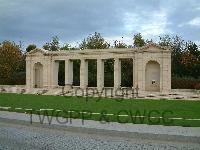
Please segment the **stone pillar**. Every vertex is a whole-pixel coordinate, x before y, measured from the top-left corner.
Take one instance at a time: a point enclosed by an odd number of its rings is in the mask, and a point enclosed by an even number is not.
[[[136,76],[137,80],[136,82],[136,86],[138,86],[139,90],[140,91],[144,91],[145,89],[145,68],[146,64],[144,64],[143,59],[143,55],[142,53],[138,53],[137,55],[136,53]]]
[[[137,54],[135,54],[134,57],[134,68],[133,73],[135,74],[133,74],[135,82],[134,85],[135,88],[138,87],[138,61]]]
[[[33,85],[31,80],[32,78],[32,73],[31,75],[32,71],[30,71],[34,68],[31,67],[31,63],[32,63],[29,57],[27,57],[26,60],[26,86],[28,89],[33,88]]]
[[[30,72],[31,80],[30,78],[31,88],[35,88],[35,64],[33,60],[31,58],[30,65]]]
[[[88,63],[86,59],[81,59],[80,72],[80,88],[85,89],[86,89],[86,88],[88,85]]]
[[[114,88],[117,89],[121,87],[121,60],[120,62],[119,58],[115,58],[114,61]]]
[[[103,89],[104,85],[104,60],[100,59],[97,59],[97,89],[101,91]]]
[[[73,83],[73,61],[69,60],[71,59],[66,59],[65,62],[65,85],[67,88],[71,88]]]
[[[168,91],[172,92],[171,91],[171,53],[169,54],[169,58],[168,71]]]
[[[52,72],[53,69],[52,64],[53,64],[52,60],[52,56],[47,56],[47,61],[46,59],[47,63],[46,61],[47,64],[46,65],[47,69],[46,67],[47,71],[46,69],[47,73],[46,71],[46,77],[43,78],[47,78],[47,82],[48,88],[51,88],[52,86],[52,74],[53,70]]]
[[[161,88],[161,92],[170,92],[171,90],[171,55],[167,54],[164,54],[163,58],[162,59],[162,63],[161,68],[160,68],[162,73],[160,78],[162,79],[161,82],[162,80]]]
[[[133,81],[132,85],[134,89],[136,86],[136,76],[135,71],[136,73],[136,67],[134,66],[136,66],[135,62],[135,58],[132,59],[133,63]]]
[[[43,87],[45,88],[49,88],[49,60],[48,59],[50,58],[46,57],[45,56],[43,63]]]
[[[52,68],[53,66],[52,73],[52,87],[55,88],[53,87],[58,87],[58,76],[59,62],[57,61],[52,61]]]

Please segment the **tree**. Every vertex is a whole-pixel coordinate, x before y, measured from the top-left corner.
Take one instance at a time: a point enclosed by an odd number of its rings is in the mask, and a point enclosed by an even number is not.
[[[127,48],[128,47],[124,42],[115,40],[114,43],[114,48]]]
[[[0,84],[16,84],[12,81],[15,81],[16,79],[14,75],[18,72],[21,72],[25,70],[25,57],[19,47],[21,47],[13,42],[7,41],[3,41],[0,45]]]
[[[82,43],[79,45],[80,49],[106,49],[110,47],[110,46],[104,39],[101,35],[100,33],[95,32],[95,33],[90,35],[85,39],[83,39]]]
[[[177,36],[173,36],[165,35],[164,36],[160,36],[160,41],[157,43],[162,46],[167,46],[171,47],[171,56],[172,64],[171,62],[172,66],[172,75],[175,76],[181,76],[179,77],[185,76],[185,72],[184,65],[181,64],[181,60],[182,54],[185,49],[185,41],[180,37],[176,35]]]
[[[185,74],[189,75],[187,76],[191,76],[195,78],[196,78],[200,77],[200,50],[199,52],[198,47],[194,42],[188,41],[190,42],[186,42],[186,46],[185,50],[182,55],[181,58],[181,64],[183,64],[185,68]]]
[[[200,52],[197,45],[193,42],[190,41],[186,42],[180,37],[176,35],[177,36],[173,36],[165,35],[161,37],[160,38],[159,45],[164,46],[170,46],[172,51],[171,53],[172,63],[172,76],[185,77],[191,77],[196,78],[200,77]]]
[[[142,36],[141,33],[137,33],[139,34],[135,34],[133,40],[134,47],[141,47],[145,45],[146,45],[145,41]]]
[[[59,38],[57,36],[53,36],[51,41],[50,42],[45,44],[43,47],[45,50],[54,51],[58,51],[60,47],[59,48],[60,41],[59,43]]]
[[[148,38],[145,43],[147,44],[154,43],[156,43],[151,39],[149,40]]]
[[[26,48],[26,52],[29,52],[37,47],[36,46],[35,44],[31,44],[27,46],[29,47]]]
[[[173,42],[172,40],[173,38],[169,36],[171,35],[165,35],[163,36],[159,36],[159,40],[158,44],[161,46],[172,46]]]
[[[61,50],[70,50],[71,49],[71,45],[67,43],[63,45],[60,49]]]

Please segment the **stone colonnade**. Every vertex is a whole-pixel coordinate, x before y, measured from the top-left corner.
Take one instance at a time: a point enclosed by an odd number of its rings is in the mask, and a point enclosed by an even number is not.
[[[91,50],[81,50],[61,51],[51,52],[40,49],[35,49],[28,53],[26,59],[26,80],[27,88],[31,89],[34,88],[54,88],[58,87],[58,73],[59,61],[65,61],[65,86],[68,88],[72,87],[73,81],[73,60],[81,59],[80,70],[80,88],[85,89],[88,85],[88,59],[95,59],[97,62],[97,89],[104,89],[104,61],[107,59],[114,59],[114,88],[117,89],[121,87],[121,59],[132,59],[133,63],[133,88],[138,87],[140,91],[152,91],[167,92],[171,90],[171,50],[167,47],[161,47],[157,45],[153,44],[148,45],[140,48],[120,49],[113,49]],[[41,72],[36,74],[36,69],[41,66],[38,70],[42,70]]]
[[[80,88],[84,89],[87,88],[88,84],[88,59],[81,59],[80,74]],[[69,59],[65,60],[65,85],[68,86],[72,86],[73,84],[73,60]],[[104,59],[97,59],[97,87],[98,89],[102,89],[104,86]],[[119,58],[115,58],[114,61],[114,88],[120,88],[121,86],[121,61]]]

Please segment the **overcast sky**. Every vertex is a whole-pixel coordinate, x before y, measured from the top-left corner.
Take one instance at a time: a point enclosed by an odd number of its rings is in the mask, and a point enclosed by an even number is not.
[[[124,42],[131,44],[132,40],[134,34],[140,32],[145,38],[152,39],[157,39],[159,35],[167,34],[180,35],[186,40],[191,40],[200,43],[200,0],[0,0],[0,41],[7,40],[11,40],[17,42],[22,41],[25,48],[29,44],[33,43],[40,47],[51,39],[51,37],[57,35],[60,39],[62,43],[69,43],[75,45],[90,34],[96,31],[101,33],[111,44],[115,40],[119,40],[123,37]]]

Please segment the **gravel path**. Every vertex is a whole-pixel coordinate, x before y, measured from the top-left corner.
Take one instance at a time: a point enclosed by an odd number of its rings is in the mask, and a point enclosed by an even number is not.
[[[184,142],[184,143],[172,141],[167,141],[169,142],[163,141],[145,140],[130,138],[112,136],[106,135],[90,134],[72,131],[61,130],[57,129],[43,127],[42,124],[40,127],[32,125],[14,124],[12,123],[0,122],[0,150],[12,150],[10,149],[19,150],[24,150],[22,149],[33,150],[39,149],[46,150],[52,150],[56,149],[61,150],[74,150],[78,149],[83,150],[122,150],[120,149],[127,150],[134,150],[134,149],[138,150],[142,149],[163,150],[175,150],[179,149],[184,150],[200,150],[200,144],[194,143],[190,143]]]
[[[115,122],[103,123],[98,121],[88,120],[84,120],[84,122],[80,119],[72,119],[72,121],[69,121],[70,119],[66,122],[66,119],[64,119],[60,117],[56,118],[57,117],[53,117],[51,123],[51,125],[55,125],[65,127],[83,127],[86,129],[93,129],[106,130],[107,132],[112,131],[126,132],[133,133],[149,134],[158,135],[164,135],[179,136],[183,136],[189,138],[194,137],[198,137],[200,140],[200,127],[190,127],[170,126],[154,125],[138,124],[134,124],[130,123],[122,124]],[[12,112],[4,111],[0,111],[0,119],[2,118],[11,120],[15,120],[24,121],[30,124],[30,115],[28,114]],[[32,115],[32,121],[38,123],[41,121],[39,116],[37,115]],[[45,117],[42,123],[49,123],[47,117],[42,116],[41,118]]]

